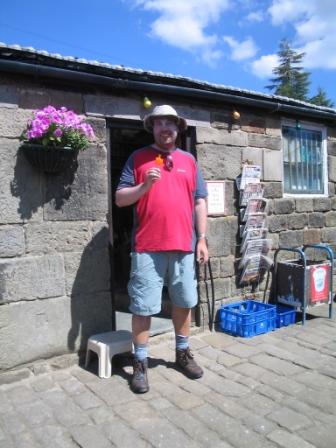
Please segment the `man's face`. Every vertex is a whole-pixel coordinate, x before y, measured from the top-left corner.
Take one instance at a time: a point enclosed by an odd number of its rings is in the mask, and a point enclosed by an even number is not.
[[[178,128],[177,124],[175,120],[169,117],[162,117],[158,118],[154,118],[153,123],[153,132],[155,143],[160,147],[164,149],[168,149],[174,146],[178,133]]]

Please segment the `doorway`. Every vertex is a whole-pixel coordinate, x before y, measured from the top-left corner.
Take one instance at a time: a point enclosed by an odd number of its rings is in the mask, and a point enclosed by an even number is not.
[[[108,123],[110,134],[110,160],[112,199],[112,249],[111,253],[112,279],[112,291],[114,306],[114,311],[121,312],[128,312],[128,307],[129,301],[127,291],[127,283],[129,278],[130,264],[131,239],[133,222],[133,207],[127,207],[119,208],[114,203],[114,198],[116,189],[119,182],[121,172],[125,163],[133,151],[140,148],[153,143],[153,136],[143,129],[142,121],[114,120]],[[191,127],[182,135],[177,143],[180,148],[195,155],[195,128]],[[170,317],[171,313],[170,303],[167,291],[164,287],[162,305],[162,310],[158,317]]]

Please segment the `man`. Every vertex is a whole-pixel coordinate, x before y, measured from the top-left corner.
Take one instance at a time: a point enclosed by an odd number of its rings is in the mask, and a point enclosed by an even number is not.
[[[205,236],[207,211],[206,206],[207,190],[203,179],[192,155],[176,148],[176,140],[179,132],[186,130],[188,124],[171,106],[163,105],[154,108],[153,112],[144,118],[144,128],[153,134],[155,143],[134,152],[125,164],[116,193],[116,204],[120,207],[134,205],[135,211],[130,280],[128,286],[132,316],[132,327],[134,350],[134,371],[130,388],[136,393],[146,393],[149,389],[147,371],[147,353],[151,316],[160,312],[163,286],[166,281],[172,305],[172,317],[176,339],[176,366],[192,379],[200,378],[204,373],[196,363],[190,351],[188,340],[190,330],[191,310],[197,303],[196,281],[194,265],[195,261],[194,250],[198,263],[207,263],[208,253]]]

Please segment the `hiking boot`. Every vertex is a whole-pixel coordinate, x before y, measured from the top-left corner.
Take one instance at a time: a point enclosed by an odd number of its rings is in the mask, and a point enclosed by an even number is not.
[[[133,364],[133,375],[132,377],[130,386],[133,392],[138,393],[144,393],[148,392],[149,388],[147,373],[148,363],[147,359],[143,360],[143,361],[136,359],[134,359]]]
[[[197,379],[203,377],[203,371],[201,367],[197,365],[191,352],[189,347],[186,349],[176,350],[176,365],[185,375],[191,379]]]

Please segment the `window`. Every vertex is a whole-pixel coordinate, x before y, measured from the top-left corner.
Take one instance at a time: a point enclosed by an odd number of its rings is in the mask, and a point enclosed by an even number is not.
[[[324,127],[313,126],[297,122],[295,123],[285,123],[282,127],[283,168],[284,170],[284,193],[290,194],[311,195],[325,195],[327,191],[326,146],[326,132]]]

